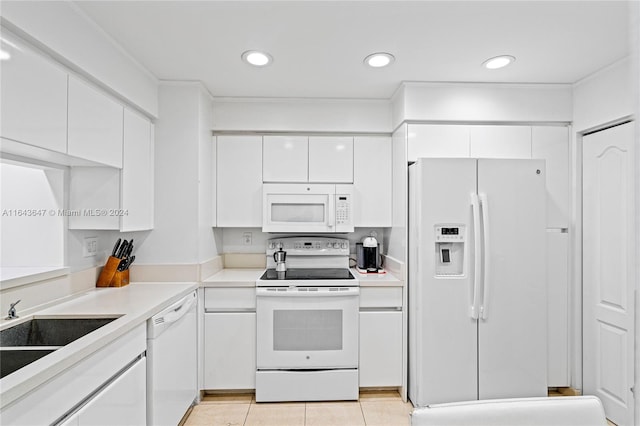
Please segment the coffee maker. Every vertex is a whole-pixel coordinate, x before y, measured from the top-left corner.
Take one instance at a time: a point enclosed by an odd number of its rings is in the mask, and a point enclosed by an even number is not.
[[[378,273],[381,269],[381,258],[379,244],[374,236],[365,237],[362,243],[356,243],[356,257],[357,267],[360,271],[370,273]]]

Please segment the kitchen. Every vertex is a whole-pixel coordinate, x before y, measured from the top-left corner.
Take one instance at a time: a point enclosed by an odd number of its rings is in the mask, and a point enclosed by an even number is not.
[[[207,340],[206,330],[233,323],[237,335],[250,335],[256,312],[255,284],[269,260],[268,241],[285,235],[264,230],[263,186],[291,182],[353,185],[353,231],[322,236],[347,239],[350,257],[356,258],[356,244],[373,235],[379,241],[388,283],[360,284],[360,337],[384,329],[393,341],[393,371],[385,371],[371,355],[382,345],[374,339],[360,344],[360,378],[371,381],[362,388],[396,388],[403,399],[407,395],[409,223],[408,165],[423,157],[487,157],[545,159],[548,183],[546,235],[549,290],[549,387],[584,390],[583,378],[583,323],[583,279],[593,275],[583,270],[583,240],[589,241],[582,224],[595,219],[582,216],[583,202],[595,202],[582,190],[583,144],[601,130],[630,120],[637,110],[637,2],[540,3],[388,2],[363,3],[265,2],[235,5],[231,2],[174,3],[100,2],[1,2],[3,51],[19,46],[26,57],[23,67],[14,71],[2,61],[2,211],[44,210],[44,217],[3,217],[1,310],[4,316],[13,302],[20,317],[56,307],[52,301],[70,300],[76,313],[102,315],[116,312],[72,296],[91,291],[116,239],[133,240],[135,260],[130,269],[131,282],[166,282],[141,299],[155,299],[175,285],[177,294],[139,308],[151,317],[196,288],[198,293],[198,390],[255,390],[256,371],[250,349],[231,359],[228,379],[240,382],[222,382],[219,348],[232,337],[221,332]],[[626,209],[629,226],[613,236],[609,270],[623,264],[629,273],[615,276],[637,289],[637,217],[638,171]],[[638,415],[631,389],[636,363],[633,340],[619,342],[631,355],[624,382],[614,379],[628,405],[609,415],[618,424],[633,424]],[[241,53],[257,48],[269,51],[274,63],[256,68],[242,61]],[[315,150],[331,141],[350,147],[344,164]],[[369,69],[362,60],[373,52],[391,52],[396,59],[386,68]],[[481,68],[482,61],[501,54],[515,55],[515,63],[498,71]],[[125,333],[112,324],[98,331],[113,340]],[[105,216],[63,214],[87,209],[108,210]],[[138,286],[107,290],[118,299]],[[637,138],[630,145],[631,165],[637,164]],[[32,130],[20,127],[26,117],[38,117]],[[70,368],[75,355],[68,355],[57,372]],[[4,82],[17,74],[26,88]],[[98,343],[84,340],[81,346],[89,353]],[[341,57],[339,67],[318,61]],[[32,199],[21,197],[28,180]],[[296,248],[287,251],[287,261],[294,261]],[[3,413],[10,396],[3,391]],[[560,61],[557,67],[547,65],[550,58]],[[287,143],[296,148],[282,155]],[[207,350],[218,364],[207,362]]]

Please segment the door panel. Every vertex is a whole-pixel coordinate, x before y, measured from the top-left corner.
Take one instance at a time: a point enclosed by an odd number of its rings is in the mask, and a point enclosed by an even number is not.
[[[478,342],[479,399],[547,396],[547,305],[546,286],[545,177],[544,160],[483,160],[478,162],[478,193],[480,197],[487,196],[481,207],[487,218],[484,240],[485,250],[485,274]]]
[[[584,394],[594,394],[602,400],[607,417],[618,425],[633,424],[633,396],[630,389],[633,385],[634,310],[633,295],[634,295],[631,257],[633,240],[632,233],[631,201],[630,147],[633,140],[633,124],[628,123],[583,137],[583,380]]]
[[[416,406],[477,399],[477,321],[471,317],[471,309],[473,290],[473,256],[474,234],[471,204],[471,194],[476,192],[476,159],[421,159],[410,167],[410,191],[409,290],[410,313],[409,318],[409,392],[411,400]],[[449,224],[463,227],[466,231],[464,270],[462,276],[435,276],[439,257],[436,248],[435,228],[437,224]]]

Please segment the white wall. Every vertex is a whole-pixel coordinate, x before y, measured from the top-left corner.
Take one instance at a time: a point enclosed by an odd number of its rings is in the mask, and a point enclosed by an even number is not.
[[[404,83],[393,98],[393,108],[394,128],[404,121],[459,122],[471,123],[475,122],[490,123],[496,122],[525,123],[556,122],[570,122],[572,118],[572,104],[571,85],[561,84],[505,84],[483,83]]]
[[[0,11],[5,25],[76,71],[155,118],[158,112],[157,79],[144,68],[70,1],[9,1],[3,0]]]
[[[207,117],[211,117],[208,97],[199,83],[164,82],[160,85],[159,96],[159,116],[155,128],[155,183],[154,228],[138,250],[136,260],[137,264],[193,264],[208,260],[217,255],[211,224],[212,193],[210,175],[213,168],[211,140]]]
[[[573,127],[576,133],[595,128],[633,114],[635,102],[631,69],[632,65],[631,57],[617,62],[602,70],[576,83],[573,92]]]
[[[311,132],[320,131],[331,132],[388,133],[392,132],[390,103],[385,100],[309,99],[274,99],[214,98],[214,130],[225,131],[288,131]]]

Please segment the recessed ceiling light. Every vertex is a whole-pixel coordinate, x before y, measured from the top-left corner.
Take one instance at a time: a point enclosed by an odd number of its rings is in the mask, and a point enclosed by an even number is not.
[[[394,62],[395,58],[394,56],[388,53],[384,52],[378,52],[367,56],[364,60],[364,63],[370,66],[370,67],[379,68],[387,66]]]
[[[482,64],[485,68],[490,69],[497,69],[502,68],[510,64],[515,61],[515,57],[508,55],[503,55],[494,57],[487,60]]]
[[[254,66],[261,67],[265,66],[269,64],[274,60],[268,53],[252,50],[248,50],[250,51],[245,51],[242,55],[242,59],[249,64]]]

